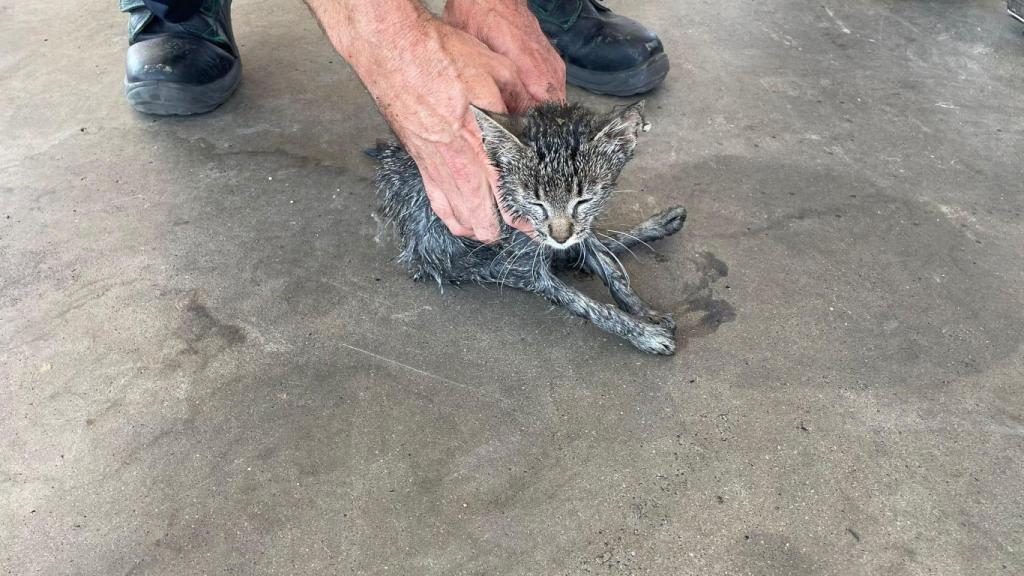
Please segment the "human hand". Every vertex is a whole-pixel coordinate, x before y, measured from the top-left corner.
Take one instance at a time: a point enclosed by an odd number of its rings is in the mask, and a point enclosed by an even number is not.
[[[474,36],[495,52],[508,58],[515,66],[520,80],[526,88],[535,104],[548,100],[565,101],[566,95],[565,64],[542,31],[536,18],[529,10],[525,0],[448,0],[443,15],[445,22]]]
[[[379,44],[355,49],[347,56],[375,99],[382,113],[417,165],[433,210],[454,234],[489,243],[500,238],[495,205],[499,178],[484,151],[478,126],[469,108],[470,104],[492,111],[518,113],[534,103],[511,62],[468,34],[432,19],[423,19],[395,39],[397,43],[381,51]],[[511,216],[501,213],[507,223],[525,231],[532,230],[525,221],[512,221]]]

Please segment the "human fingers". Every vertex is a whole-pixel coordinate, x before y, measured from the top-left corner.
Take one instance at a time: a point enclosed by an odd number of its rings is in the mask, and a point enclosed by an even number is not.
[[[481,241],[490,242],[497,240],[499,236],[498,220],[494,207],[494,184],[488,176],[492,168],[475,131],[467,127],[463,129],[464,137],[450,145],[439,147],[452,182],[443,192],[452,211],[460,224],[472,230],[471,236]]]
[[[447,196],[446,190],[450,190],[452,185],[449,179],[440,179],[447,182],[443,184],[432,178],[426,176],[427,171],[421,168],[421,174],[423,174],[423,184],[432,210],[445,225],[453,235],[467,237],[473,237],[473,228],[464,224],[452,209]],[[422,165],[422,160],[417,164]]]
[[[511,57],[519,73],[522,82],[532,98],[538,102],[549,101],[565,102],[566,96],[565,63],[549,43],[545,42],[541,44],[533,44],[519,47],[520,53],[517,57]]]
[[[508,111],[514,114],[522,113],[534,105],[535,100],[523,82],[516,67],[510,59],[497,53],[492,53],[493,55],[488,61],[489,70],[500,92],[503,101]]]

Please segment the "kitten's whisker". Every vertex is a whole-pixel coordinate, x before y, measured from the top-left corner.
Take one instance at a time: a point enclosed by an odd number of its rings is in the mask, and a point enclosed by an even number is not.
[[[511,262],[511,264],[507,270],[502,281],[503,284],[508,279],[508,275],[515,269],[516,269],[515,265],[519,257],[520,257],[529,250],[530,246],[526,246],[516,254]]]
[[[471,251],[469,253],[467,256],[471,256],[477,252],[479,250],[485,247],[488,247],[489,245],[485,243],[481,243],[481,245],[475,248]]]
[[[531,241],[536,241],[538,237],[536,231],[530,232],[526,232],[519,230],[517,231],[528,238]],[[510,243],[500,252],[498,256],[502,253],[508,248],[517,245],[519,241],[519,237],[517,235],[514,240]]]
[[[628,274],[625,269],[624,266],[615,254],[608,248],[598,241],[595,244],[606,252],[614,259],[617,264],[620,273],[623,277],[628,288],[630,281]]]
[[[511,250],[516,249],[518,242],[518,237],[507,246],[500,251],[492,260],[492,264],[500,259],[502,255]],[[500,281],[501,275],[506,269],[509,264],[509,260],[506,260],[506,268],[502,268],[497,275],[499,279],[499,293],[502,292],[501,288],[503,287]]]
[[[535,254],[532,262],[531,263],[531,277],[534,285],[536,285],[537,279],[536,281],[537,275],[536,277],[537,271],[537,265],[536,261],[540,253],[540,249],[539,248],[535,250]]]
[[[585,248],[581,242],[579,253],[579,255],[575,264],[575,268],[580,269],[585,260],[584,261],[585,252]]]
[[[530,247],[529,244],[531,243],[527,243],[527,244],[514,254],[510,260],[504,271],[503,275],[499,277],[499,286],[503,286],[517,259]]]
[[[635,253],[626,245],[620,241],[608,235],[595,231],[596,234],[605,238],[621,246],[632,255],[636,259],[639,261],[639,259]]]
[[[493,259],[496,260],[503,254],[510,249],[514,248],[518,242],[518,238],[517,238],[511,242],[500,251]]]
[[[512,258],[506,258],[505,261],[504,266],[499,272],[497,276],[498,277],[499,293],[501,293],[504,285],[504,278],[507,274],[509,270],[514,262],[514,257],[520,252],[514,252]]]
[[[492,260],[496,260],[500,258],[502,255],[515,246],[515,243],[512,243],[507,246],[506,246],[497,254],[495,256]]]
[[[615,230],[611,229],[606,229],[610,232],[622,235],[635,240],[649,249],[655,253],[659,253],[651,245],[637,237],[629,233]]]

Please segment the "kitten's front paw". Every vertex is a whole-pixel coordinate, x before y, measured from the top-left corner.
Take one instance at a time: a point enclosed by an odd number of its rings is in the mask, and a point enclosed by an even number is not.
[[[674,331],[663,325],[652,325],[645,325],[644,331],[640,334],[631,339],[632,344],[642,351],[652,354],[663,355],[670,355],[674,354],[675,348]]]
[[[676,233],[682,228],[687,216],[687,212],[685,208],[681,206],[675,206],[664,211],[652,217],[653,224],[664,231],[665,235],[670,235]]]
[[[653,311],[649,311],[641,317],[642,320],[648,323],[662,326],[672,331],[677,327],[671,314]]]

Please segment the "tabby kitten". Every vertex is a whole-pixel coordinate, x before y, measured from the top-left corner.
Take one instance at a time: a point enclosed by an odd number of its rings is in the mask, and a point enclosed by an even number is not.
[[[675,325],[670,315],[654,311],[631,289],[627,275],[616,254],[678,232],[685,221],[686,210],[677,206],[656,214],[627,233],[594,231],[594,222],[602,212],[623,167],[633,155],[639,132],[649,129],[642,116],[643,101],[620,110],[600,115],[578,104],[545,103],[520,116],[507,116],[473,108],[488,156],[499,173],[499,200],[510,215],[530,221],[535,231],[531,236],[501,222],[501,241],[490,245],[452,235],[431,208],[414,160],[399,146],[382,144],[369,153],[380,161],[376,179],[382,216],[396,227],[402,245],[399,259],[416,279],[431,278],[437,281],[493,283],[534,292],[603,329],[624,338],[643,351],[656,354],[673,354]],[[555,270],[578,269],[600,276],[618,307],[593,300],[557,278]]]

